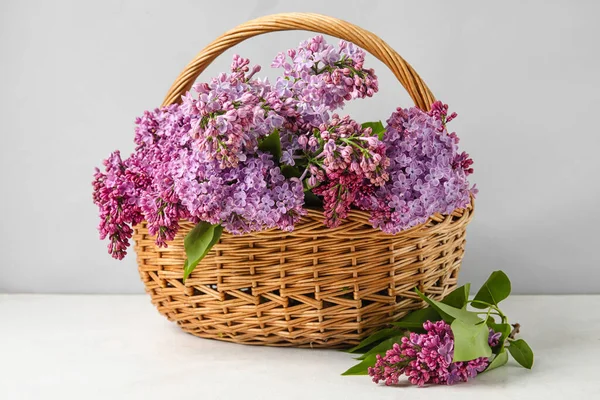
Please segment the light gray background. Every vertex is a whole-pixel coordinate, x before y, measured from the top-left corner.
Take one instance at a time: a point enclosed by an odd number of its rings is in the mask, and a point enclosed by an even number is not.
[[[599,2],[589,1],[348,1],[122,1],[3,1],[0,6],[0,111],[1,130],[0,155],[0,292],[142,293],[133,252],[122,263],[111,259],[96,234],[97,212],[91,201],[92,168],[116,148],[127,154],[133,150],[133,119],[145,109],[157,106],[178,73],[199,50],[224,31],[254,17],[285,11],[312,11],[344,18],[380,35],[413,65],[439,98],[460,114],[452,126],[462,138],[461,145],[476,159],[474,180],[480,189],[475,216],[468,233],[468,246],[460,280],[480,283],[494,268],[507,270],[517,293],[600,293],[600,254],[599,111],[600,103]],[[409,106],[411,101],[389,71],[371,57],[367,62],[376,68],[382,90],[374,99],[354,101],[346,110],[359,120],[386,119],[396,106]],[[284,32],[248,40],[234,50],[267,68],[262,73],[274,76],[267,66],[277,51],[291,47],[311,35],[305,32]],[[218,59],[203,76],[212,76],[228,67],[232,51]]]

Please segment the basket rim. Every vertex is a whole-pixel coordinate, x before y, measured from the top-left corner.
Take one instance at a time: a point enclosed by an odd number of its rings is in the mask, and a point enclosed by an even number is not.
[[[402,236],[409,237],[414,235],[421,236],[424,231],[443,231],[448,225],[458,222],[456,219],[466,219],[465,224],[471,221],[475,207],[474,197],[471,195],[471,201],[466,207],[456,209],[452,214],[445,214],[437,213],[431,216],[424,222],[407,229],[394,234],[385,233],[379,229],[372,226],[369,221],[370,217],[369,212],[355,209],[351,209],[342,223],[337,228],[329,228],[323,224],[311,231],[311,234],[328,235],[334,235],[343,234],[347,227],[359,223],[365,225],[383,239],[387,238],[392,239]],[[287,232],[275,227],[268,229],[236,235],[224,231],[222,235],[243,236],[268,237],[270,238],[289,235],[302,236],[295,230]],[[322,219],[323,215],[322,211],[314,208],[306,207],[306,213],[297,224],[312,223],[316,219]],[[179,220],[180,225],[188,225],[195,226],[197,223],[187,220]],[[146,224],[145,219],[139,224]]]

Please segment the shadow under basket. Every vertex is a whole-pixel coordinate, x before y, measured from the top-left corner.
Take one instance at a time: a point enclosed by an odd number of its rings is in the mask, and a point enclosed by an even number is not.
[[[167,248],[157,248],[144,223],[134,227],[134,238],[141,278],[158,311],[177,324],[185,331],[197,336],[240,343],[277,346],[343,348],[354,345],[377,329],[426,304],[414,292],[415,287],[430,297],[441,299],[455,288],[465,245],[465,229],[472,216],[472,204],[464,210],[457,210],[451,215],[434,215],[426,223],[395,235],[385,234],[369,225],[367,213],[353,210],[339,228],[331,229],[324,226],[322,212],[310,209],[291,233],[272,230],[237,236],[225,233],[187,280],[183,283],[184,237],[194,226],[188,222],[182,222],[180,231]],[[428,87],[410,65],[387,44],[374,34],[347,22],[317,14],[289,13],[268,16],[249,21],[224,34],[206,47],[189,63],[173,84],[163,102],[163,106],[179,102],[203,70],[223,52],[248,38],[273,31],[304,30],[327,34],[355,43],[383,62],[391,70],[419,108],[427,111],[435,99]]]

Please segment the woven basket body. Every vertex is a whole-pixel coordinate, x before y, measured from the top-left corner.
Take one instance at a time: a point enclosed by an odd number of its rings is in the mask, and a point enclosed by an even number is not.
[[[424,305],[414,291],[415,286],[429,296],[440,299],[455,287],[465,245],[465,229],[472,216],[472,207],[445,216],[435,215],[426,223],[396,235],[388,235],[372,228],[365,212],[353,211],[340,227],[332,229],[323,226],[323,213],[311,209],[291,233],[271,230],[239,236],[225,233],[188,279],[183,283],[183,265],[186,257],[182,240],[194,225],[183,221],[177,237],[164,248],[157,248],[144,223],[135,227],[134,238],[140,274],[146,288],[159,312],[180,325],[183,330],[197,336],[249,344],[307,347],[345,347],[355,344],[374,330]],[[264,17],[244,24],[226,33],[208,46],[190,63],[177,79],[165,99],[164,105],[177,102],[203,70],[223,51],[249,37],[278,30],[301,29],[329,34],[355,43],[382,60],[393,72],[420,108],[427,109],[434,100],[433,95],[412,68],[383,41],[371,33],[346,22],[320,15],[292,13]]]

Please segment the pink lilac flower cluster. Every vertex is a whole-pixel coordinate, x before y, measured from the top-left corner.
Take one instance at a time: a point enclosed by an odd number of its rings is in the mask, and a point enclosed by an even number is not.
[[[373,134],[371,128],[363,128],[348,116],[341,118],[335,113],[328,123],[321,124],[319,128],[315,129],[312,137],[317,139],[318,152],[311,152],[306,139],[301,141],[304,146],[310,163],[307,169],[310,175],[307,181],[314,193],[323,196],[323,205],[326,225],[330,227],[337,227],[353,205],[363,209],[368,208],[375,188],[384,185],[388,178],[389,159],[386,155],[385,145]]]
[[[136,175],[149,177],[145,184],[138,186],[139,195],[137,201],[131,200],[131,207],[139,209],[147,223],[149,233],[156,236],[156,243],[164,247],[166,241],[173,239],[179,228],[179,220],[191,218],[174,191],[174,182],[172,174],[173,165],[179,162],[179,158],[189,147],[190,138],[187,134],[190,128],[191,118],[183,114],[179,105],[172,105],[162,109],[157,109],[152,112],[145,112],[142,117],[136,119],[135,139],[136,151],[127,161],[129,165],[129,171]]]
[[[222,168],[236,167],[239,161],[244,161],[249,153],[255,153],[259,139],[282,127],[286,113],[281,112],[281,102],[276,96],[269,96],[271,89],[267,81],[252,78],[261,68],[256,65],[249,74],[249,60],[235,55],[231,66],[232,74],[223,73],[209,82],[196,84],[193,88],[197,95],[189,92],[184,96],[182,104],[185,114],[193,117],[190,134],[196,141],[196,145],[208,160],[217,159]]]
[[[456,134],[447,132],[446,123],[453,119],[457,114],[447,115],[447,106],[437,101],[428,114],[415,107],[408,109],[398,108],[387,121],[387,125],[383,141],[387,148],[386,154],[390,160],[388,172],[390,177],[387,183],[375,192],[374,200],[377,204],[372,210],[371,221],[374,227],[379,228],[385,232],[394,234],[424,222],[435,213],[451,214],[456,208],[464,208],[469,204],[471,195],[477,194],[476,187],[470,187],[467,177],[473,172],[471,167],[472,161],[467,154],[458,152],[458,138]]]
[[[136,184],[136,180],[142,181],[147,179],[141,175],[137,176],[129,171],[129,161],[123,162],[119,151],[114,151],[104,162],[106,172],[102,173],[98,168],[94,174],[93,189],[93,202],[99,206],[100,222],[98,227],[101,239],[109,238],[108,250],[116,259],[121,259],[125,256],[128,244],[133,232],[131,226],[143,221],[143,216],[137,204],[140,194],[139,187],[145,184]]]
[[[454,351],[454,342],[450,325],[443,321],[433,322],[428,321],[423,324],[426,334],[413,333],[402,338],[400,343],[394,344],[392,349],[388,350],[385,356],[378,355],[375,366],[369,368],[368,372],[375,383],[383,382],[387,385],[393,385],[398,383],[401,376],[406,375],[410,383],[420,386],[427,384],[445,384],[450,385],[473,378],[480,372],[484,371],[488,367],[489,359],[484,357],[465,362],[452,362]],[[491,347],[497,346],[501,335],[490,330],[489,343]]]

